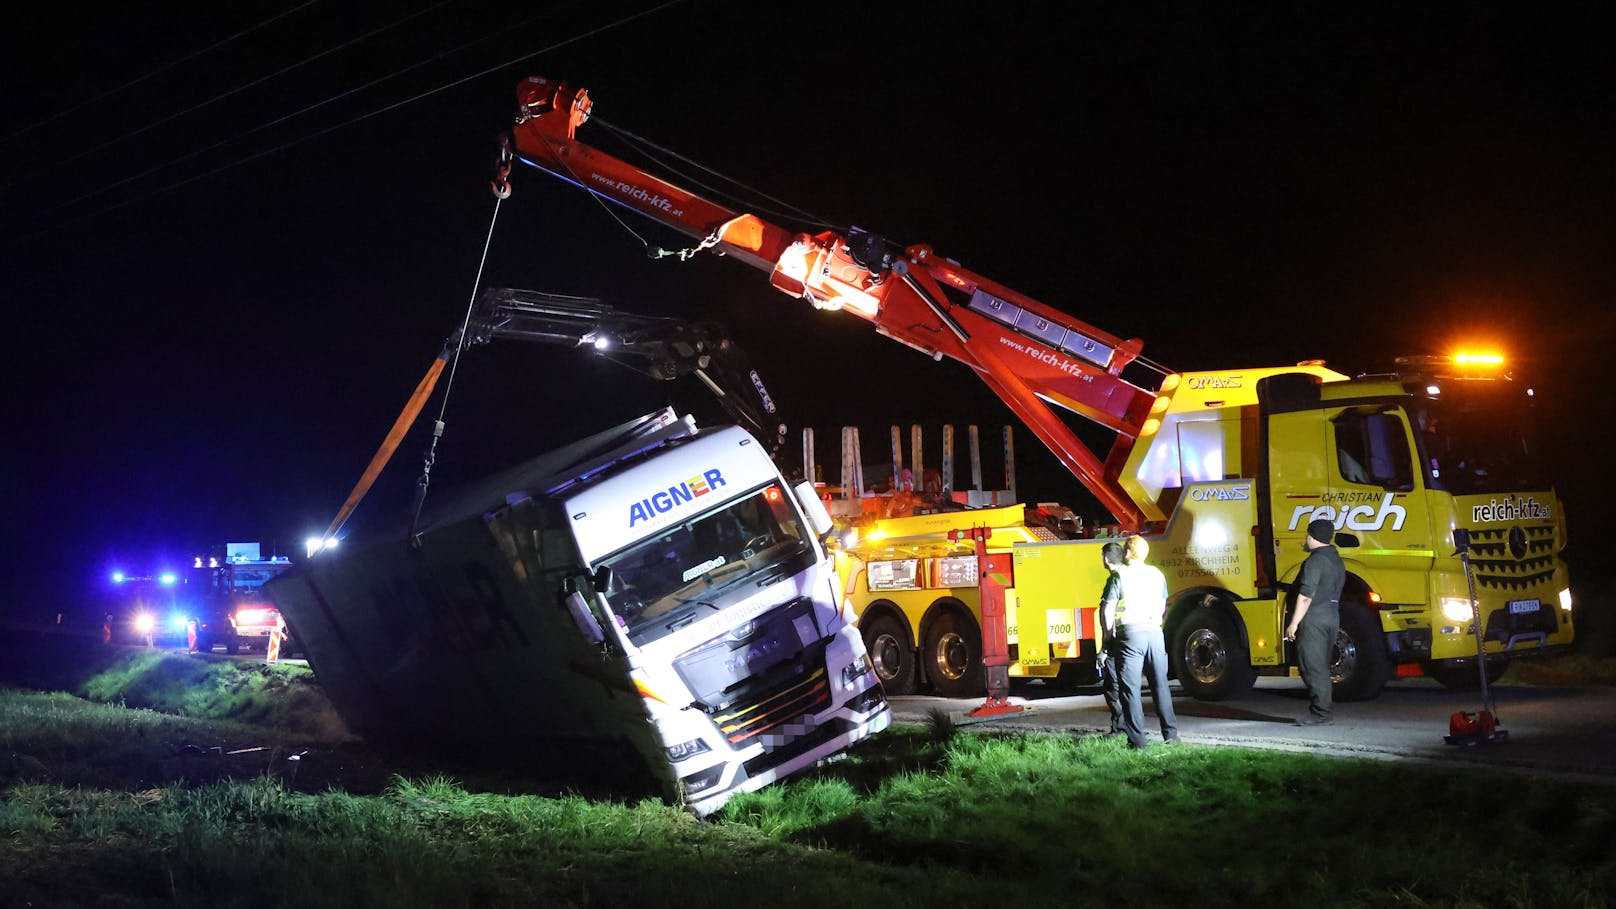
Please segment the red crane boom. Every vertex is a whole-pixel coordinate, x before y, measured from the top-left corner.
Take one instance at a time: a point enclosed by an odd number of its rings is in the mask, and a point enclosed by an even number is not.
[[[698,240],[700,245],[769,272],[771,285],[820,309],[845,310],[872,323],[878,332],[936,359],[947,357],[968,365],[1126,529],[1139,529],[1146,519],[1116,478],[1148,415],[1156,394],[1120,377],[1124,368],[1138,359],[1143,342],[1115,337],[942,257],[922,243],[899,250],[865,231],[799,233],[723,206],[576,140],[575,133],[589,119],[593,104],[587,92],[534,75],[518,85],[519,118],[503,139],[508,157],[498,182],[502,182],[512,157]],[[1092,420],[1118,434],[1103,460],[1076,436],[1050,403]]]

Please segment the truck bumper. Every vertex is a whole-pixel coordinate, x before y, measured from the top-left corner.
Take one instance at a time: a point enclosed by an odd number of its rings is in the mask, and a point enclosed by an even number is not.
[[[890,725],[891,713],[883,691],[872,678],[872,683],[864,692],[850,699],[830,717],[811,730],[796,734],[782,735],[774,746],[741,764],[721,763],[679,780],[689,807],[696,815],[705,816],[718,810],[735,794],[756,790],[806,767],[829,755],[839,753],[861,739],[885,729]]]

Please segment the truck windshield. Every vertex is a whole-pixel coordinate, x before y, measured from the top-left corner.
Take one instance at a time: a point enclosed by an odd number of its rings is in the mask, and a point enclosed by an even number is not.
[[[677,525],[602,560],[612,571],[612,583],[606,595],[633,643],[646,644],[725,606],[752,591],[740,583],[766,573],[769,578],[785,578],[811,563],[813,553],[808,534],[782,487],[771,484]]]
[[[1478,495],[1550,488],[1538,443],[1530,402],[1512,383],[1478,382],[1474,383],[1452,383],[1444,389],[1440,399],[1429,399],[1417,416],[1429,475],[1433,485],[1459,495]]]

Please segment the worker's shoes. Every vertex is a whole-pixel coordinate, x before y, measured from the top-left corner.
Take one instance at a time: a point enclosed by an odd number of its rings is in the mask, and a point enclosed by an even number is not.
[[[1333,717],[1326,715],[1319,715],[1310,713],[1297,721],[1297,725],[1304,726],[1328,725],[1333,723]]]

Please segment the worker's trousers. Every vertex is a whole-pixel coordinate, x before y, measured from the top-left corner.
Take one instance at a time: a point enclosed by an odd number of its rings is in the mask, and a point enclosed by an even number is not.
[[[1331,651],[1337,636],[1338,622],[1310,621],[1310,614],[1305,617],[1297,629],[1296,642],[1298,650],[1299,673],[1303,680],[1310,698],[1310,713],[1321,718],[1330,718],[1333,710],[1333,695],[1330,668]]]
[[[1144,748],[1148,741],[1143,725],[1142,685],[1144,673],[1149,672],[1154,705],[1164,742],[1175,742],[1178,738],[1175,714],[1168,685],[1168,668],[1164,637],[1161,627],[1153,625],[1130,624],[1118,626],[1118,635],[1114,645],[1118,647],[1118,673],[1125,731],[1131,747]]]

